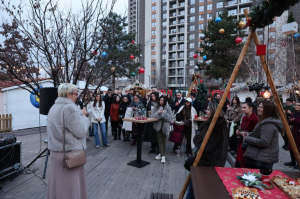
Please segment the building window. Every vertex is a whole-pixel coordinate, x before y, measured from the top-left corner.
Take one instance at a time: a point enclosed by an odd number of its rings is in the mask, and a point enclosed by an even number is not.
[[[162,51],[166,51],[166,46],[162,46]]]
[[[156,22],[152,22],[151,25],[151,27],[156,27]]]
[[[151,43],[156,43],[155,38],[152,38],[151,41]]]
[[[179,15],[184,15],[185,13],[183,9],[182,11],[180,11]]]
[[[194,31],[195,29],[195,25],[191,25],[189,28],[189,31]]]
[[[166,22],[163,22],[162,25],[164,27],[166,27]]]
[[[151,9],[153,11],[155,11],[156,10],[156,6],[152,6]]]
[[[223,2],[218,2],[216,5],[217,8],[223,8]]]
[[[180,41],[184,41],[184,36],[180,36],[179,39]]]
[[[191,16],[189,19],[189,22],[194,22],[195,20],[195,16]]]
[[[208,13],[210,14],[207,14],[207,19],[211,19],[212,17],[212,13]]]
[[[179,58],[184,58],[184,53],[182,52],[179,53]]]
[[[166,30],[163,30],[162,34],[165,35],[166,35]]]
[[[155,3],[156,1],[157,0],[152,0],[152,3]]]
[[[189,40],[193,40],[195,38],[195,34],[190,34],[189,36]]]
[[[269,43],[269,49],[275,49],[275,43],[273,42],[271,43]]]
[[[179,66],[180,67],[184,67],[184,61],[180,61],[178,62]]]
[[[190,5],[191,5],[195,4],[195,0],[190,0]]]
[[[167,0],[163,0],[163,3],[167,2]]]
[[[155,68],[155,62],[152,62],[151,64],[151,68]]]
[[[155,75],[155,70],[151,70],[151,75]]]
[[[222,11],[218,11],[220,12],[216,12],[216,17],[220,16],[222,13]]]
[[[189,57],[193,57],[194,53],[195,52],[191,51],[189,53]]]
[[[155,46],[151,46],[151,51],[155,51]]]
[[[204,14],[200,14],[202,15],[199,15],[199,21],[202,20],[204,20]]]
[[[204,2],[204,0],[199,0],[199,3]]]
[[[156,19],[156,14],[152,14],[151,17],[151,19]]]
[[[166,38],[163,38],[162,41],[162,43],[166,43]]]
[[[194,43],[190,43],[189,46],[189,48],[194,48],[195,44],[194,46]]]
[[[156,59],[156,55],[151,55],[151,59]]]
[[[178,84],[183,84],[185,82],[183,80],[185,79],[182,78],[178,78]]]
[[[191,8],[190,9],[190,13],[195,13],[195,7]]]
[[[179,30],[179,32],[184,32],[184,27],[181,27]]]
[[[229,2],[228,0],[228,5],[233,5],[237,4],[237,0],[230,0]]]
[[[156,30],[152,30],[151,33],[151,35],[156,35]]]
[[[184,44],[180,44],[179,46],[179,50],[184,50]]]
[[[231,15],[233,15],[237,14],[237,10],[235,9],[231,10],[229,10],[228,13],[229,17]]]
[[[270,33],[270,38],[275,38],[276,34],[276,32],[270,32],[269,35]]]
[[[194,66],[195,65],[195,61],[194,60],[190,60],[189,63],[190,66]]]
[[[166,54],[162,54],[162,59],[166,59]]]
[[[207,6],[207,10],[212,10],[212,4],[208,4]]]
[[[167,15],[168,14],[163,14],[163,19],[166,19]]]
[[[168,6],[164,5],[162,10],[165,11],[167,7]]]
[[[199,6],[199,12],[204,11],[204,6]]]
[[[165,67],[166,66],[165,62],[162,62],[161,65],[161,67]]]
[[[155,78],[151,78],[151,84],[155,84]]]
[[[199,24],[199,30],[203,30],[204,28],[204,24]]]

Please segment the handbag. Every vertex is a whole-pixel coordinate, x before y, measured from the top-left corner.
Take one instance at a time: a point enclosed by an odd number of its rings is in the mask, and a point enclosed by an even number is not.
[[[247,149],[248,145],[247,143],[243,142],[241,148],[245,150]]]
[[[193,164],[197,155],[199,148],[194,154],[186,159],[184,165],[185,169],[189,171],[191,170],[191,167]]]
[[[70,169],[73,168],[83,165],[86,163],[86,152],[84,149],[78,150],[74,150],[67,153],[65,151],[65,125],[64,110],[63,113],[63,147],[64,159],[63,157],[64,166]]]

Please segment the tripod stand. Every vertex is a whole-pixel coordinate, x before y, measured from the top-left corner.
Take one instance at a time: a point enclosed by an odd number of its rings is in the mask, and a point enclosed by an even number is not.
[[[48,150],[48,148],[44,149],[30,164],[25,167],[28,168],[39,158],[47,156],[46,157],[45,166],[44,165],[43,179],[45,179],[47,167],[48,159],[49,154],[50,156],[50,150]],[[48,154],[44,155],[42,155],[46,152]]]

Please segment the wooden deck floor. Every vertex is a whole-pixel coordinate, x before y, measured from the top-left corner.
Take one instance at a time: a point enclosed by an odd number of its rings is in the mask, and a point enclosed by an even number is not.
[[[142,159],[150,162],[151,164],[140,169],[126,164],[136,158],[136,146],[130,146],[130,142],[116,141],[112,141],[112,136],[109,136],[111,147],[106,147],[99,149],[94,148],[94,141],[92,137],[90,142],[87,142],[87,162],[85,167],[88,191],[88,195],[90,199],[116,199],[120,198],[125,199],[146,198],[150,198],[151,192],[170,193],[174,194],[174,198],[177,198],[188,174],[183,167],[185,156],[182,154],[178,157],[170,152],[173,144],[168,142],[167,164],[162,164],[154,158],[155,154],[148,154],[150,147],[150,143],[143,143]],[[3,188],[2,192],[0,195],[0,199],[14,198],[31,199],[46,198],[47,190],[48,170],[45,181],[41,178],[43,173],[45,157],[41,157],[30,168],[31,173],[25,173],[18,176],[12,180],[8,180],[0,184]],[[36,157],[39,151],[45,149],[47,145],[42,141],[47,137],[46,133],[40,134],[32,134],[18,137],[18,141],[22,141],[22,157],[23,165],[26,166]]]

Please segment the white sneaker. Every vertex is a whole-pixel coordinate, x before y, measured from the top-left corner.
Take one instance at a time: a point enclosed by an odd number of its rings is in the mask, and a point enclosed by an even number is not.
[[[155,158],[156,160],[160,160],[162,158],[161,154],[157,155]]]
[[[165,156],[162,156],[161,159],[161,163],[164,164],[166,163],[166,159]]]

